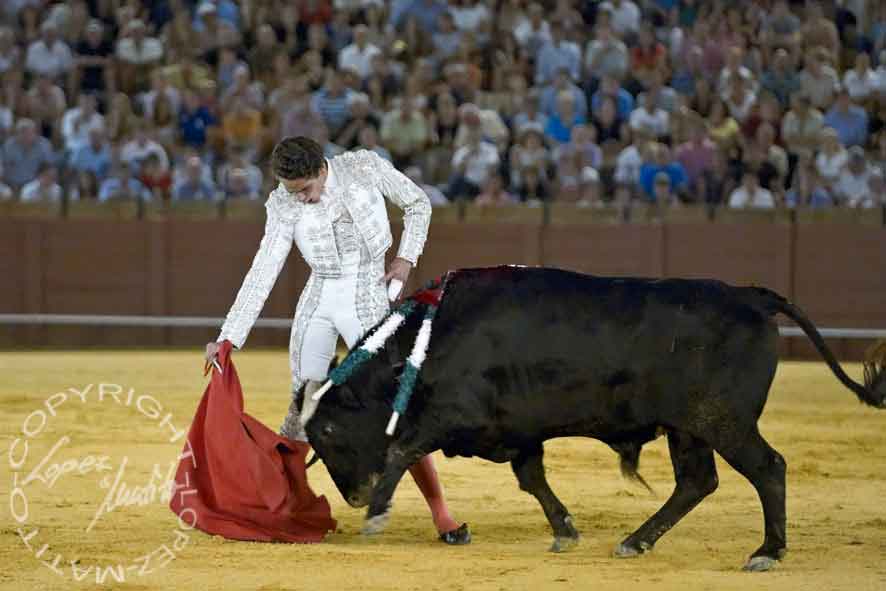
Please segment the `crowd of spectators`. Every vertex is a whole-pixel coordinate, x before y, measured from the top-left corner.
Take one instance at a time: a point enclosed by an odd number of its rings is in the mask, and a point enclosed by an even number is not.
[[[328,157],[357,147],[376,151],[425,188],[436,206],[461,198],[492,205],[551,200],[589,204],[641,201],[676,207],[691,203],[721,204],[737,208],[810,207],[872,207],[886,204],[886,1],[874,0],[229,0],[4,0],[0,5],[0,200],[172,200],[263,199],[275,184],[265,166],[274,143],[286,135],[309,135],[323,144]]]

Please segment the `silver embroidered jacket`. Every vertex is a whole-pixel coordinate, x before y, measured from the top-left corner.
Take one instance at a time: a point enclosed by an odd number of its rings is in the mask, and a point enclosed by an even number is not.
[[[230,340],[236,348],[242,347],[264,304],[295,242],[312,272],[297,304],[290,344],[290,358],[294,387],[300,382],[297,359],[305,326],[317,305],[323,277],[337,277],[341,272],[341,261],[336,245],[333,223],[342,207],[347,210],[362,240],[360,265],[357,290],[357,313],[364,330],[371,328],[389,309],[384,283],[379,280],[384,273],[384,255],[393,242],[384,197],[405,211],[404,227],[397,255],[415,264],[423,251],[431,216],[431,204],[426,194],[407,177],[373,151],[361,150],[342,154],[329,161],[336,182],[325,188],[328,200],[313,204],[298,203],[280,184],[270,195],[265,205],[267,214],[264,234],[257,253],[221,329],[217,341]]]

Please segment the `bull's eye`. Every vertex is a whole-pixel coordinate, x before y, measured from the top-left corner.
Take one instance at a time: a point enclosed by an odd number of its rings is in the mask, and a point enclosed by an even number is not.
[[[322,428],[322,433],[326,436],[331,436],[334,430],[332,425],[331,424],[327,424]]]

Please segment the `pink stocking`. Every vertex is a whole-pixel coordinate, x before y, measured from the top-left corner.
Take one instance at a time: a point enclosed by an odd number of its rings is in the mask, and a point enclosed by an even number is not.
[[[460,526],[454,521],[450,514],[444,498],[443,492],[431,455],[427,455],[408,469],[423,495],[431,511],[433,521],[439,533],[445,533],[456,529]]]

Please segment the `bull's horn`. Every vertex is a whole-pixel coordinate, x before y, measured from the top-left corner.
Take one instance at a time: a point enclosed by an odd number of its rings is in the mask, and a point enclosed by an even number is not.
[[[314,401],[318,401],[332,388],[333,384],[332,380],[328,380],[324,385],[313,394],[312,399]]]

